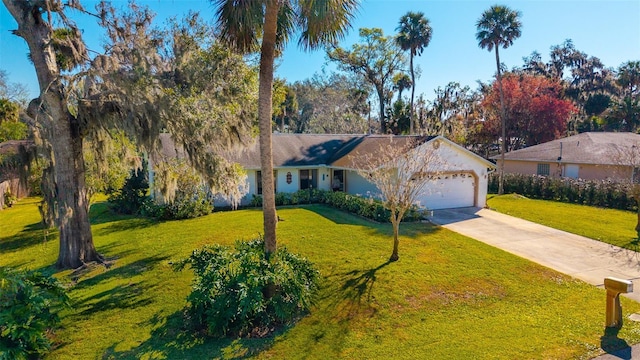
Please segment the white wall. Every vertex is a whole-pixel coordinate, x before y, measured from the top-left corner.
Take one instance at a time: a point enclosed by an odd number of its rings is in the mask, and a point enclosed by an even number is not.
[[[277,190],[279,192],[292,193],[299,190],[299,181],[300,183],[299,174],[299,168],[288,168],[284,169],[280,168],[278,169]],[[287,185],[286,179],[288,171],[291,173],[291,183]]]
[[[346,181],[346,193],[366,197],[370,197],[379,198],[379,192],[376,186],[375,186],[356,172],[354,171],[345,171]]]

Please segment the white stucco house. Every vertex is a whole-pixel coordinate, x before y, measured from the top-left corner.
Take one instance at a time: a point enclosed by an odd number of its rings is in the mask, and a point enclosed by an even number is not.
[[[273,134],[273,161],[275,176],[275,191],[292,193],[302,189],[315,189],[341,191],[355,195],[376,196],[377,188],[365,178],[357,173],[354,162],[358,155],[378,151],[384,143],[389,144],[389,135],[342,135],[320,134]],[[486,202],[488,175],[495,168],[492,163],[441,136],[434,137],[414,136],[393,136],[393,143],[403,147],[410,143],[417,145],[410,151],[420,151],[428,146],[433,148],[444,161],[443,169],[438,179],[433,182],[418,201],[420,206],[430,209],[439,209],[475,206],[484,207]],[[242,200],[242,204],[249,204],[253,196],[262,194],[259,145],[257,141],[241,150],[223,155],[228,160],[239,164],[247,171],[249,192]],[[173,144],[168,136],[163,138],[163,148],[167,149],[167,142]]]

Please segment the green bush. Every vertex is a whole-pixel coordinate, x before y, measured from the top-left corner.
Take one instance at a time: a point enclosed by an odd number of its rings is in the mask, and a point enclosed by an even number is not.
[[[338,209],[358,215],[379,222],[390,222],[390,211],[384,207],[383,203],[379,200],[371,198],[364,198],[356,195],[352,195],[342,192],[337,192],[314,189],[312,190],[300,190],[294,193],[277,193],[275,199],[276,206],[305,204],[314,203],[322,203]],[[418,221],[424,217],[424,211],[416,206],[412,206],[403,217],[403,221]],[[262,206],[262,197],[259,195],[254,195],[250,206]]]
[[[257,195],[253,194],[252,196],[252,200],[251,201],[250,206],[255,207],[262,207],[262,204],[263,200],[261,195]]]
[[[4,202],[5,206],[10,207],[12,207],[17,201],[17,197],[12,194],[10,190],[8,190],[4,192]]]
[[[0,266],[0,360],[38,358],[47,353],[51,346],[51,342],[46,334],[59,323],[58,311],[64,306],[68,306],[68,298],[65,291],[55,279],[37,272],[15,270]]]
[[[191,292],[188,296],[188,312],[197,327],[205,329],[210,336],[258,336],[267,334],[276,326],[291,323],[308,310],[312,302],[312,298],[318,286],[319,274],[309,261],[280,248],[269,262],[265,259],[264,242],[261,238],[246,242],[236,242],[235,250],[219,245],[207,246],[196,250],[187,258],[177,263],[174,268],[181,271],[188,263],[195,274]],[[275,290],[272,297],[264,296],[268,286]]]
[[[4,122],[0,122],[0,143],[11,140],[22,140],[27,138],[28,132],[28,126],[21,122],[2,121]]]
[[[214,206],[211,200],[203,190],[189,196],[185,194],[176,195],[176,198],[170,203],[162,205],[155,205],[161,209],[158,210],[159,218],[167,220],[174,220],[194,218],[210,214],[213,210]]]
[[[145,164],[139,169],[131,170],[130,176],[126,179],[122,188],[116,191],[109,196],[108,200],[111,204],[114,211],[124,214],[139,214],[148,197],[147,196],[149,190],[148,175]]]
[[[550,177],[534,175],[512,174],[504,174],[504,187],[505,193],[516,193],[531,198],[557,201],[624,210],[637,211],[637,201],[631,196],[633,192],[631,188],[635,184],[619,183],[608,180],[590,180]],[[498,185],[498,177],[495,173],[489,178],[489,193],[497,193]]]

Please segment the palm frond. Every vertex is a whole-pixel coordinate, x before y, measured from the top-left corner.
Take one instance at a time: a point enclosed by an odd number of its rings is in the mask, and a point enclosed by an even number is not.
[[[216,25],[220,33],[220,37],[235,49],[243,53],[256,51],[259,47],[259,39],[262,33],[264,18],[264,2],[255,0],[210,0],[214,7],[217,20]]]
[[[351,26],[351,21],[355,14],[358,8],[359,0],[298,0],[299,14],[298,25],[302,32],[298,44],[301,47],[306,50],[311,50],[316,49],[324,45],[336,42],[344,37],[346,32]]]
[[[492,51],[494,46],[501,46],[504,48],[511,46],[516,38],[520,37],[522,25],[520,21],[520,12],[512,10],[506,6],[494,5],[483,13],[481,17],[476,23],[477,29],[476,38],[480,47]]]
[[[397,44],[405,51],[410,50],[412,55],[420,55],[424,49],[430,43],[432,35],[432,29],[428,20],[422,12],[409,12],[402,16],[396,29],[399,33],[396,39]]]
[[[278,16],[277,30],[276,39],[276,51],[281,52],[285,49],[284,48],[288,42],[291,35],[295,30],[297,23],[297,19],[296,10],[290,1],[284,1],[280,8]]]

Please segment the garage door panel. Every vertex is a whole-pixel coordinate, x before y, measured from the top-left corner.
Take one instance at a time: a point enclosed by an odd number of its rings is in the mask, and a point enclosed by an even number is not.
[[[436,181],[427,185],[424,195],[419,198],[420,205],[429,209],[435,209],[466,207],[475,206],[475,182],[472,176],[467,174],[453,175],[443,176]]]

